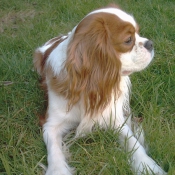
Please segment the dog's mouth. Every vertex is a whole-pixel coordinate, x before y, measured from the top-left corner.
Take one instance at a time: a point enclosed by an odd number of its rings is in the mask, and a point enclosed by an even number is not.
[[[131,74],[133,72],[131,71],[122,71],[121,75],[123,76],[127,76]]]

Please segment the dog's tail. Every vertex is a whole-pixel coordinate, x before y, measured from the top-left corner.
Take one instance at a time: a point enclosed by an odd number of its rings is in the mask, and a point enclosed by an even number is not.
[[[44,106],[43,104],[44,108],[43,111],[39,114],[38,115],[39,121],[39,125],[42,127],[46,121],[46,114],[45,114],[47,109],[48,103],[48,96],[47,91],[46,80],[44,71],[44,67],[46,60],[44,57],[43,52],[42,54],[38,48],[34,53],[33,63],[34,65],[35,70],[36,70],[40,77],[39,78],[39,83],[40,87],[43,91],[45,95],[43,96],[45,96],[44,101]]]
[[[43,77],[44,67],[46,60],[45,58],[44,60],[44,56],[42,52],[41,53],[39,49],[38,49],[34,52],[34,56],[33,61],[34,67],[40,76]]]

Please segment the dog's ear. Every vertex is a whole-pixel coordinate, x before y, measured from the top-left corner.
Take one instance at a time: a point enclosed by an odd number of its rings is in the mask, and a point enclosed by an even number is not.
[[[103,110],[110,101],[111,99],[111,94],[114,89],[119,93],[120,71],[121,63],[115,50],[110,39],[110,34],[108,30],[107,24],[104,23],[103,15],[95,14],[87,16],[84,20],[82,20],[79,25],[78,25],[73,38],[68,47],[67,59],[65,63],[65,68],[67,75],[62,83],[63,84],[68,83],[63,89],[67,87],[67,97],[69,100],[71,106],[79,100],[83,95],[86,112],[92,113],[99,110]]]

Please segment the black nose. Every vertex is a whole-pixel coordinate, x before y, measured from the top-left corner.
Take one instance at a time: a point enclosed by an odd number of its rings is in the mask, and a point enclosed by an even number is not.
[[[149,40],[144,43],[144,47],[149,51],[151,52],[153,49],[153,42],[150,40]]]

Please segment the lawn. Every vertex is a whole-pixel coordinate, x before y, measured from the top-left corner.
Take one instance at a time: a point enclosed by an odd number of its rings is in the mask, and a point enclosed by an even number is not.
[[[86,14],[92,10],[110,4],[110,0],[48,0],[1,0],[0,3],[0,175],[41,175],[43,170],[39,165],[39,163],[47,164],[46,157],[46,149],[42,137],[42,131],[38,124],[38,119],[37,114],[44,110],[44,103],[43,92],[39,89],[38,76],[33,69],[32,57],[35,49],[49,39],[55,36],[69,32]],[[134,116],[141,116],[144,118],[143,123],[147,142],[149,146],[149,155],[155,159],[168,173],[168,175],[175,175],[175,74],[175,0],[113,0],[129,13],[133,14],[140,27],[140,34],[154,41],[155,51],[155,57],[151,65],[147,69],[142,72],[131,75],[132,85],[132,94],[131,105]],[[118,134],[111,131],[102,131],[97,129],[97,131],[82,139],[71,141],[68,139],[70,146],[71,157],[69,157],[69,164],[76,168],[76,175],[133,175],[128,165],[127,154],[119,147],[118,140]]]

